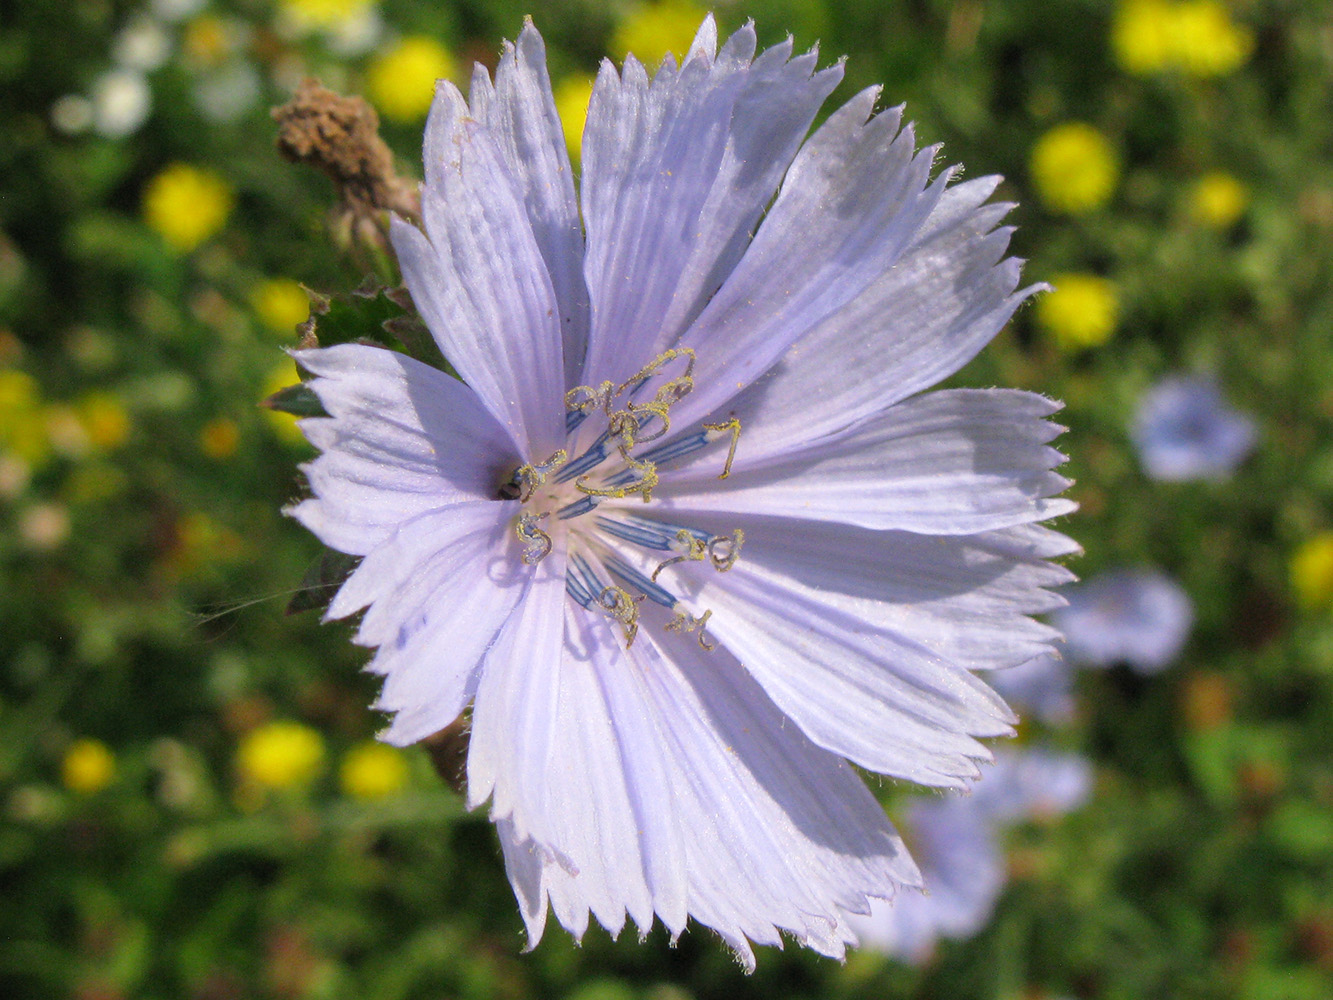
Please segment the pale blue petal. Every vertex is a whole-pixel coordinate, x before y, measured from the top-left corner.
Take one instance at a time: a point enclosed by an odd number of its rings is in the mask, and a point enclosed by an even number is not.
[[[645,935],[656,911],[674,936],[684,931],[687,913],[686,827],[681,825],[675,798],[662,792],[680,777],[661,747],[655,709],[626,678],[626,662],[604,619],[591,622],[569,601],[565,607],[567,646],[547,701],[554,717],[543,753],[520,740],[514,752],[527,757],[513,761],[510,773],[519,786],[511,792],[496,784],[493,811],[512,809],[502,821],[515,843],[505,848],[532,942],[540,938],[541,926],[532,919],[545,913],[547,900],[560,923],[579,940],[587,930],[590,914],[615,935],[622,928],[627,912]]]
[[[492,499],[506,469],[514,468],[516,455],[508,438],[469,388],[440,372],[399,353],[376,347],[350,344],[293,353],[299,365],[318,377],[308,383],[331,416],[301,420],[302,432],[324,454],[302,467],[315,495],[288,511],[326,544],[349,554],[365,555],[390,537],[399,524],[430,510],[462,500]]]
[[[994,228],[1011,205],[982,205],[999,180],[992,176],[949,187],[900,259],[853,300],[801,336],[785,356],[764,376],[723,407],[713,420],[739,417],[743,430],[743,460],[753,462],[792,450],[850,426],[953,374],[994,337],[1033,288],[1016,291],[1021,262],[1004,256],[1011,230]],[[699,455],[695,461],[717,463],[716,449]]]
[[[850,431],[762,465],[743,461],[743,437],[730,479],[702,478],[702,467],[689,478],[667,469],[658,490],[663,509],[769,515],[840,522],[878,530],[897,529],[929,534],[965,534],[1011,527],[1070,513],[1075,503],[1053,497],[1068,487],[1069,481],[1051,470],[1065,458],[1047,444],[1064,429],[1046,420],[1060,405],[1033,393],[998,390],[944,390],[915,397],[874,416]]]
[[[426,234],[395,218],[390,231],[407,286],[416,305],[446,357],[508,431],[521,452],[541,462],[564,442],[564,391],[561,324],[554,289],[531,226],[521,193],[491,133],[471,118],[462,97],[451,83],[439,84],[432,112],[432,132],[438,137],[427,153],[427,181],[421,189]]]
[[[331,603],[328,617],[340,617],[370,603],[356,637],[357,643],[379,647],[367,669],[386,678],[376,708],[396,715],[382,739],[402,746],[442,729],[462,711],[474,694],[481,662],[525,591],[531,570],[519,561],[512,525],[515,504],[482,501],[459,504],[422,516],[402,525],[391,539],[368,555]]]
[[[625,673],[643,684],[643,691],[667,726],[663,742],[681,767],[677,782],[683,827],[690,831],[691,915],[720,934],[745,959],[749,951],[745,939],[768,943],[773,925],[794,935],[801,943],[838,958],[852,941],[845,914],[867,910],[867,896],[889,897],[902,885],[918,884],[917,872],[878,804],[849,765],[809,743],[783,716],[738,663],[721,649],[706,654],[690,637],[671,636],[654,629],[641,634],[632,651],[638,669]]]
[[[816,582],[806,582],[772,569],[774,561],[747,558],[749,535],[741,559],[725,575],[687,564],[666,569],[658,579],[697,616],[712,611],[706,632],[738,658],[771,699],[814,743],[873,771],[931,786],[960,787],[978,774],[974,760],[989,759],[989,751],[973,737],[1010,735],[1013,719],[1002,700],[988,686],[911,635],[922,630],[918,621],[904,628],[882,627],[876,619],[894,621],[893,606],[823,592]],[[873,617],[858,615],[858,606],[871,606]]]
[[[584,136],[582,198],[588,233],[587,278],[593,301],[593,322],[584,382],[595,385],[604,379],[622,381],[671,345],[693,320],[734,267],[820,105],[841,77],[841,66],[817,72],[814,52],[792,59],[790,41],[754,58],[755,36],[749,25],[732,35],[714,59],[715,36],[705,36],[706,23],[680,70],[667,61],[652,80],[631,56],[621,75],[605,62],[595,85]]]
[[[672,411],[682,426],[708,415],[773,366],[801,336],[850,303],[900,259],[942,196],[949,173],[928,184],[934,149],[917,152],[912,127],[899,130],[900,116],[898,109],[871,116],[878,90],[865,91],[833,114],[798,152],[777,197],[739,263],[680,342],[699,351],[694,391]]]
[[[689,886],[687,839],[694,831],[685,824],[672,795],[663,794],[679,777],[674,762],[663,746],[664,721],[627,672],[625,658],[604,622],[593,622],[571,606],[566,626],[569,648],[566,661],[570,668],[594,669],[602,691],[598,700],[603,701],[618,743],[618,774],[605,767],[597,772],[603,781],[623,782],[633,809],[632,826],[638,833],[642,855],[642,874],[635,872],[626,884],[636,885],[641,877],[651,895],[652,907],[674,938],[683,932],[688,914]],[[642,933],[650,926],[636,919]]]
[[[561,923],[580,937],[591,913],[604,923],[598,900],[621,900],[626,907],[647,879],[655,909],[674,935],[684,926],[684,911],[715,931],[753,968],[752,943],[780,944],[779,929],[826,954],[840,956],[852,939],[845,914],[867,911],[867,896],[891,896],[899,886],[917,884],[917,873],[879,807],[850,766],[804,741],[784,720],[734,660],[641,632],[626,661],[619,638],[605,618],[585,617],[565,669],[584,678],[567,689],[585,723],[595,718],[595,738],[563,727],[548,764],[532,759],[533,772],[551,783],[546,793],[563,802],[586,803],[603,780],[612,786],[611,802],[623,811],[622,793],[629,791],[631,833],[637,832],[641,863],[616,840],[626,832],[598,825],[595,808],[564,819],[555,846],[515,857],[516,886],[526,912],[540,912],[528,898],[533,864],[543,865],[540,883]],[[603,747],[592,757],[574,748]],[[608,723],[616,728],[615,740],[605,738]]]
[[[566,385],[576,385],[582,368],[588,332],[588,295],[583,275],[583,233],[567,147],[554,103],[542,38],[529,20],[514,43],[506,42],[497,67],[494,86],[483,68],[478,66],[469,95],[472,116],[489,130],[511,176],[516,180],[539,251],[548,271],[559,308]],[[446,114],[433,115],[427,129],[427,163],[438,172],[446,158],[432,152],[450,141]],[[428,175],[428,183],[443,186],[443,179]]]
[[[1079,550],[1066,536],[1034,524],[972,535],[925,535],[901,531],[873,531],[843,524],[757,516],[689,515],[688,526],[722,537],[739,527],[744,533],[744,543],[737,566],[714,584],[723,588],[732,574],[752,570],[783,591],[795,593],[837,615],[850,616],[870,628],[892,633],[966,670],[993,670],[1015,666],[1049,651],[1061,636],[1058,630],[1029,618],[1064,606],[1065,599],[1052,591],[1076,579],[1068,569],[1047,561]],[[702,563],[678,565],[675,574],[685,589],[714,583]],[[633,507],[601,509],[603,519],[620,521],[620,514],[643,518]]]
[[[581,940],[591,915],[614,936],[620,932],[628,913],[644,935],[651,927],[655,910],[661,910],[676,934],[683,930],[685,915],[684,859],[680,836],[661,785],[653,786],[650,800],[635,780],[634,764],[631,752],[643,743],[623,744],[624,727],[643,719],[642,707],[629,718],[618,716],[609,688],[625,668],[618,646],[605,635],[591,637],[581,612],[569,601],[566,607],[566,650],[559,672],[556,702],[559,720],[549,752],[542,758],[528,758],[524,780],[528,792],[554,796],[556,802],[579,803],[579,808],[555,808],[533,835],[559,852],[550,854],[542,884],[558,921]],[[538,805],[525,797],[514,806],[514,815],[522,816]],[[568,865],[559,864],[557,857],[568,858]]]
[[[525,952],[533,950],[543,937],[547,912],[547,896],[544,878],[547,867],[553,860],[547,851],[529,839],[519,837],[511,820],[504,817],[495,823],[502,850],[507,876],[515,893],[528,936]]]
[[[493,795],[492,816],[513,818],[517,837],[534,839],[548,847],[554,842],[545,827],[561,807],[540,783],[540,770],[558,742],[561,723],[559,698],[560,666],[564,654],[565,572],[565,546],[557,544],[532,572],[529,587],[485,659],[473,709],[473,726],[467,765],[468,807],[474,809]]]

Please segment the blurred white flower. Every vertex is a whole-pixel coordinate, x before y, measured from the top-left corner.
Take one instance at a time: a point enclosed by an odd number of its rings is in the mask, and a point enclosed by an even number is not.
[[[0,497],[11,499],[21,494],[28,486],[31,476],[31,468],[28,462],[17,456],[7,452],[0,452]]]
[[[19,538],[26,547],[38,551],[50,551],[60,546],[69,537],[70,525],[67,509],[62,505],[51,503],[39,503],[29,507],[19,516],[17,528]]]
[[[98,133],[108,138],[121,138],[131,134],[141,127],[151,111],[152,101],[151,89],[142,73],[127,69],[114,69],[104,73],[94,82],[92,90],[93,125]]]
[[[194,88],[195,100],[204,116],[215,122],[228,123],[238,119],[255,106],[261,95],[261,81],[255,68],[245,63],[237,63],[199,79]]]
[[[56,100],[51,107],[50,115],[53,126],[59,131],[68,135],[76,135],[87,131],[93,123],[94,111],[92,102],[84,95],[76,94],[67,94]]]
[[[328,47],[334,54],[346,57],[355,57],[370,51],[379,43],[384,33],[384,22],[378,8],[374,6],[366,6],[358,9],[350,16],[325,29]]]
[[[118,34],[112,46],[112,56],[115,61],[126,68],[146,72],[150,72],[162,66],[169,57],[171,49],[171,38],[160,22],[148,16],[140,15],[129,22]]]
[[[206,6],[207,0],[152,0],[151,7],[153,13],[163,20],[174,22],[183,20]]]

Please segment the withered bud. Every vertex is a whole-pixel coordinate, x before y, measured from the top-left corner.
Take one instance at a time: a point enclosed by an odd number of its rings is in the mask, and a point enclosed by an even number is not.
[[[378,134],[379,118],[373,107],[361,97],[338,95],[311,77],[303,81],[291,101],[272,110],[271,115],[278,124],[277,146],[281,154],[292,162],[310,164],[325,173],[335,184],[347,213],[360,220],[381,210],[393,211],[415,222],[420,216],[420,204],[415,182],[399,178],[395,173],[391,151]]]

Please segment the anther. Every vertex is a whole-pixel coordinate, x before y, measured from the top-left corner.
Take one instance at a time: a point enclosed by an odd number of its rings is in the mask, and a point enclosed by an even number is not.
[[[620,623],[624,631],[627,649],[631,647],[637,634],[639,610],[636,600],[623,588],[612,585],[604,588],[596,598],[596,602],[600,610]]]
[[[535,565],[552,551],[552,541],[549,535],[537,526],[539,520],[548,516],[548,511],[536,515],[526,512],[519,515],[516,521],[515,532],[523,547],[521,557],[524,564]]]
[[[705,629],[712,613],[711,609],[704,611],[703,615],[697,618],[684,609],[680,604],[674,610],[676,616],[664,626],[667,631],[676,631],[684,633],[697,633],[697,639],[702,649],[711,652],[717,647],[707,636]]]
[[[730,536],[721,536],[712,538],[707,544],[707,554],[714,568],[719,572],[725,572],[732,568],[738,559],[744,539],[744,532],[738,528],[733,530]]]

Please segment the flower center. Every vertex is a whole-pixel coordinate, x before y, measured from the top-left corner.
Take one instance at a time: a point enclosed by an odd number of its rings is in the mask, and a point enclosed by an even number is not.
[[[663,353],[624,382],[577,386],[565,394],[567,430],[572,434],[585,420],[599,412],[606,418],[606,429],[575,460],[562,448],[543,461],[521,465],[499,491],[503,499],[518,499],[524,508],[515,521],[515,532],[522,545],[522,561],[534,566],[550,553],[555,545],[548,530],[570,534],[573,521],[593,512],[607,499],[623,500],[635,494],[648,504],[658,484],[658,465],[684,456],[728,435],[731,441],[720,479],[729,477],[741,431],[740,420],[734,417],[720,424],[703,424],[698,431],[636,453],[639,448],[661,440],[670,432],[672,407],[693,390],[696,355],[692,348],[674,348]],[[572,552],[565,580],[568,594],[584,607],[600,611],[622,624],[628,648],[638,631],[638,603],[649,599],[673,611],[667,630],[695,632],[703,649],[714,648],[703,630],[712,612],[696,617],[657,582],[659,574],[670,565],[708,561],[716,571],[725,572],[736,562],[745,536],[739,528],[724,536],[618,512],[614,517],[597,515],[589,526],[596,532],[576,532],[593,540],[600,562],[623,586],[600,579],[587,558]],[[648,576],[626,563],[611,544],[596,544],[596,533],[667,555]],[[650,381],[664,377],[651,399],[636,401]],[[666,368],[681,361],[685,369],[676,377],[665,378]]]

